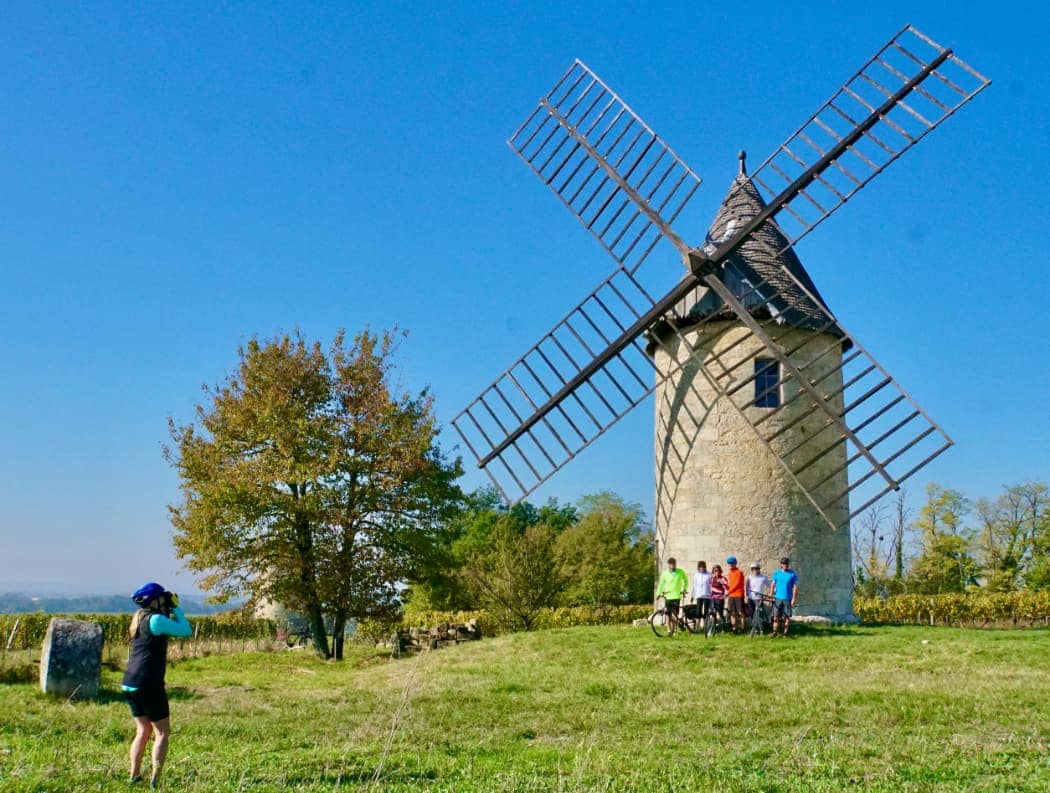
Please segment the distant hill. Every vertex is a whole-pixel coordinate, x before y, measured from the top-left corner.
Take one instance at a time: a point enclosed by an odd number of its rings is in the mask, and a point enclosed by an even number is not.
[[[22,593],[1,593],[0,598],[0,613],[27,613],[32,612],[55,613],[116,613],[133,612],[136,608],[127,595],[101,595],[67,596],[50,595],[44,596],[33,596]],[[202,597],[180,596],[180,604],[187,614],[206,615],[230,610],[238,607],[240,603],[231,603],[219,605],[207,604]]]

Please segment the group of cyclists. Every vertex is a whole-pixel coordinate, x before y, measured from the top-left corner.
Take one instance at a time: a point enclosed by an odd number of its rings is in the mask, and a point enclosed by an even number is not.
[[[772,605],[772,636],[787,636],[797,593],[798,576],[790,567],[789,557],[780,558],[780,566],[771,577],[764,575],[758,562],[751,563],[749,575],[745,575],[734,555],[726,559],[727,571],[724,575],[721,565],[716,564],[708,572],[706,561],[699,561],[691,585],[685,571],[677,566],[676,558],[667,558],[667,569],[661,574],[656,595],[664,599],[670,634],[674,634],[680,621],[679,613],[684,601],[691,599],[696,605],[700,619],[704,619],[712,613],[735,633],[743,633],[749,614],[761,614],[767,602]]]

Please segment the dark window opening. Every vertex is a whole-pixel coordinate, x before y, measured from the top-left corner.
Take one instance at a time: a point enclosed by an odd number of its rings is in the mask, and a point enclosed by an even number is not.
[[[758,407],[771,408],[779,407],[781,403],[779,381],[779,364],[778,360],[762,359],[755,359],[755,376],[754,380],[755,390],[754,406]]]

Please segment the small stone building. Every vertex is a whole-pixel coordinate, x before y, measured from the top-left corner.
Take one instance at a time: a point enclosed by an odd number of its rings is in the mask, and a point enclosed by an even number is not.
[[[723,393],[735,383],[757,375],[753,384],[743,385],[733,398],[755,421],[768,415],[769,427],[784,430],[772,443],[777,453],[804,453],[818,422],[818,415],[805,415],[809,400],[790,401],[797,388],[790,380],[779,385],[779,364],[713,292],[700,286],[676,307],[674,324],[704,360],[707,372],[719,378],[720,395],[697,364],[688,363],[656,390],[656,509],[657,557],[661,567],[671,555],[691,576],[701,558],[711,566],[734,554],[744,569],[756,560],[769,575],[781,556],[789,556],[800,579],[797,613],[852,620],[851,548],[848,527],[833,531]],[[777,228],[768,222],[731,257],[722,280],[758,320],[777,319],[780,339],[795,365],[811,364],[806,371],[842,402],[840,362],[849,343],[831,321],[781,270],[786,267],[811,294],[824,302],[801,262]],[[763,208],[764,202],[746,174],[742,157],[740,170],[706,238],[711,251]],[[806,479],[819,484],[820,502],[835,501],[827,516],[838,525],[846,524],[849,514],[845,443],[812,464]],[[658,332],[662,343],[650,342],[649,350],[659,371],[667,371],[685,358],[678,335]],[[766,280],[776,285],[785,298],[772,303],[751,286]]]

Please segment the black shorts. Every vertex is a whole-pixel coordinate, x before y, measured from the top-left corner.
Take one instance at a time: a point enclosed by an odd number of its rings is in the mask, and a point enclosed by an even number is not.
[[[775,603],[775,614],[778,618],[789,619],[792,617],[792,610],[791,601],[787,599],[777,599]]]
[[[680,604],[680,599],[668,600],[670,599],[665,599],[665,608],[666,612],[674,616],[678,616]]]
[[[143,688],[132,691],[123,691],[129,704],[133,717],[138,718],[144,717],[153,722],[158,722],[169,717],[169,706],[165,688],[162,686],[158,688],[151,687]]]

